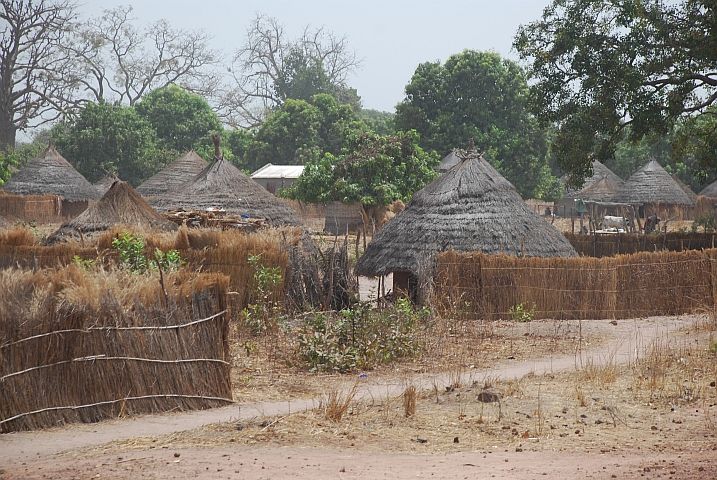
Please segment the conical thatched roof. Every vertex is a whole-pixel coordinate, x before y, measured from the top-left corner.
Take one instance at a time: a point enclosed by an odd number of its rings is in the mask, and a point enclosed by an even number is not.
[[[594,183],[590,186],[580,191],[577,197],[583,200],[588,200],[598,202],[611,202],[616,192],[620,190],[620,185],[605,177]]]
[[[144,182],[136,189],[139,194],[146,197],[161,195],[192,179],[206,168],[208,163],[192,150],[181,156]]]
[[[683,182],[674,174],[672,174],[671,177],[685,193],[691,201],[693,205],[696,201],[698,195],[687,185]]]
[[[446,173],[415,194],[404,210],[388,222],[372,240],[357,266],[357,273],[361,275],[384,275],[394,271],[407,271],[417,274],[435,252],[451,249],[461,252],[478,250],[488,254],[505,254],[545,257],[573,257],[578,254],[562,234],[528,207],[512,185],[471,147],[463,160]]]
[[[211,207],[218,207],[235,214],[245,214],[253,218],[264,218],[271,226],[288,225],[302,225],[299,215],[284,202],[276,197],[224,159],[215,157],[214,161],[193,179],[162,195],[148,198],[149,203],[158,211],[162,212],[181,208],[186,209],[206,210]]]
[[[654,204],[659,203],[667,205],[690,205],[695,204],[673,179],[655,160],[651,160],[627,180],[613,198],[613,202],[632,204]]]
[[[462,159],[460,151],[454,149],[447,155],[442,159],[440,163],[436,169],[439,173],[445,173],[449,171],[452,167],[459,163]]]
[[[104,195],[114,183],[120,180],[114,172],[109,172],[101,179],[93,184],[100,194]]]
[[[51,145],[37,157],[31,161],[9,180],[5,184],[3,188],[6,193],[21,195],[33,195],[50,194],[57,195],[70,202],[93,200],[99,199],[101,196],[97,189],[72,167],[70,163],[64,158]]]
[[[564,198],[584,198],[579,195],[584,191],[589,188],[604,178],[615,184],[619,187],[623,185],[624,181],[607,167],[599,161],[593,161],[592,166],[593,172],[592,176],[585,179],[581,189],[574,189],[566,188],[564,192]],[[568,176],[564,175],[561,179],[567,185]]]
[[[702,190],[699,193],[700,196],[706,196],[712,198],[717,198],[717,181],[713,182],[708,185]]]
[[[167,231],[174,231],[178,228],[176,224],[165,219],[156,212],[150,206],[127,182],[117,181],[112,185],[101,199],[89,207],[80,215],[64,224],[49,237],[48,244],[52,244],[80,237],[78,229],[82,231],[84,237],[90,236],[94,233],[101,232],[117,225],[137,226],[143,229],[153,229]]]

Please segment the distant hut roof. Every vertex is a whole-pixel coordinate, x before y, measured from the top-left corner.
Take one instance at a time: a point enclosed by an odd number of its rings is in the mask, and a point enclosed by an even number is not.
[[[687,185],[683,182],[674,174],[672,174],[671,177],[686,194],[690,199],[693,205],[696,201],[698,195]]]
[[[297,179],[302,173],[304,169],[304,165],[275,165],[268,163],[250,175],[252,179],[262,179],[267,178],[271,179],[276,178]]]
[[[32,195],[51,194],[60,196],[65,200],[73,202],[99,199],[101,195],[93,185],[88,181],[63,157],[62,157],[52,145],[31,161],[2,186],[4,191],[11,194],[24,195]]]
[[[529,208],[511,184],[471,147],[463,159],[449,171],[415,194],[404,210],[384,225],[368,246],[356,267],[359,275],[384,275],[394,271],[421,272],[423,259],[437,252],[452,249],[462,252],[478,250],[488,254],[504,254],[546,257],[576,257],[575,250],[561,233]]]
[[[610,202],[615,194],[620,189],[620,185],[619,185],[608,178],[604,177],[588,187],[583,189],[578,193],[577,198],[584,200],[599,202]]]
[[[265,218],[271,226],[288,225],[302,225],[300,217],[290,206],[267,191],[261,186],[224,159],[215,157],[212,163],[208,166],[193,179],[162,195],[148,198],[149,203],[158,211],[165,211],[182,208],[189,209],[205,210],[211,207],[218,207],[235,214],[245,214],[254,218]]]
[[[114,172],[109,172],[101,179],[93,184],[100,194],[103,195],[108,191],[112,184],[120,180]]]
[[[712,198],[717,198],[717,181],[715,181],[706,186],[704,189],[699,192],[700,197],[701,196],[706,196]]]
[[[161,195],[192,179],[206,168],[208,163],[192,150],[181,156],[144,182],[136,189],[139,194],[143,196],[154,196]]]
[[[663,168],[655,160],[651,160],[628,179],[611,200],[618,203],[639,204],[661,203],[668,205],[694,205],[693,201]]]
[[[441,159],[440,163],[436,169],[439,173],[445,173],[449,171],[452,167],[459,163],[462,159],[462,152],[454,148],[451,152],[442,159]]]
[[[619,187],[623,185],[624,181],[607,167],[599,161],[596,160],[592,162],[593,175],[585,179],[581,188],[577,189],[566,188],[564,192],[564,198],[582,198],[579,194],[604,178],[609,180],[612,184],[616,184]],[[564,175],[561,179],[567,185],[568,176]]]
[[[74,238],[79,238],[78,228],[84,237],[99,232],[105,231],[116,225],[124,225],[135,226],[145,229],[154,229],[166,231],[174,231],[178,228],[176,224],[164,218],[155,211],[151,207],[132,187],[129,183],[122,181],[116,181],[108,190],[99,201],[90,206],[80,215],[64,224],[49,237],[48,244],[52,244]]]

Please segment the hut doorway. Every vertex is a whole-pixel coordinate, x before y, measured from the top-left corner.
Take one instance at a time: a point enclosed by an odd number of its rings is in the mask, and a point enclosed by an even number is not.
[[[403,297],[409,298],[414,303],[416,303],[418,299],[418,277],[411,272],[403,271],[393,271],[393,290],[396,298]]]

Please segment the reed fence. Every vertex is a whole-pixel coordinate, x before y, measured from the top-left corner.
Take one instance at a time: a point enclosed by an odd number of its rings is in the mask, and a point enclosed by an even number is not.
[[[563,234],[579,254],[583,256],[600,258],[624,254],[632,254],[642,252],[653,252],[663,250],[680,252],[690,250],[710,249],[715,247],[715,233],[679,232],[671,232],[648,235],[623,233],[617,233],[586,235],[567,233]]]
[[[229,322],[224,299],[230,282],[224,275],[176,273],[165,277],[166,294],[155,276],[125,274],[121,272],[86,272],[76,264],[63,269],[32,271],[0,270],[0,431],[5,432],[43,428],[74,422],[91,422],[133,414],[208,408],[232,403],[228,336]]]
[[[522,258],[506,256],[490,256],[479,253],[458,253],[451,251],[440,254],[437,259],[435,283],[435,296],[439,307],[445,311],[460,308],[478,319],[511,319],[510,308],[522,304],[528,308],[535,304],[535,318],[572,319],[607,319],[630,318],[654,315],[677,315],[714,307],[717,281],[717,249],[701,251],[670,252],[664,251],[599,258]]]
[[[0,215],[9,220],[15,219],[27,222],[35,222],[42,223],[58,219],[62,216],[62,200],[59,196],[47,194],[45,195],[16,195],[0,192]]]

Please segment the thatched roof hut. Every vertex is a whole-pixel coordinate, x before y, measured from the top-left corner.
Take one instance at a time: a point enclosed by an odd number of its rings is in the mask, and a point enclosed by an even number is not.
[[[80,230],[82,237],[86,238],[96,233],[105,231],[114,226],[121,225],[135,226],[144,229],[150,229],[166,231],[176,231],[178,228],[176,224],[164,218],[151,208],[149,204],[135,191],[128,182],[118,181],[113,184],[99,201],[93,204],[77,217],[65,223],[49,237],[48,244],[52,244],[73,239],[80,239]]]
[[[479,251],[489,254],[503,253],[513,255],[547,257],[576,257],[575,250],[561,233],[529,208],[512,185],[475,151],[472,144],[462,160],[449,171],[415,194],[404,210],[384,225],[368,246],[356,269],[359,275],[377,276],[395,272],[405,272],[418,276],[426,272],[426,261],[437,252],[454,249],[460,252]]]
[[[98,191],[99,191],[101,195],[104,195],[115,182],[120,181],[119,177],[113,172],[109,172],[101,179],[93,184]]]
[[[704,196],[712,198],[717,198],[717,181],[716,181],[709,184],[703,189],[699,192],[698,196]]]
[[[64,200],[70,202],[83,202],[100,199],[101,195],[93,185],[88,181],[63,157],[57,151],[53,146],[49,145],[47,149],[31,161],[2,186],[5,192],[18,195],[34,195],[51,194],[59,196]]]
[[[655,160],[651,160],[630,177],[613,197],[613,202],[637,205],[642,204],[680,205],[689,206],[695,203],[664,169]]]
[[[623,185],[624,181],[601,162],[595,160],[592,163],[593,174],[584,180],[582,187],[579,189],[574,189],[566,187],[563,194],[564,198],[582,198],[580,195],[583,191],[591,187],[602,179],[606,179],[619,187]],[[568,176],[564,175],[561,179],[566,185],[568,180]]]
[[[436,169],[439,173],[443,174],[448,172],[448,171],[462,160],[462,152],[454,148],[448,155],[441,159],[440,163]]]
[[[295,226],[303,225],[299,215],[287,204],[270,193],[223,158],[215,157],[212,163],[208,166],[193,179],[162,195],[148,198],[149,204],[159,212],[164,212],[177,209],[194,210],[206,210],[210,208],[220,208],[230,213],[244,215],[254,218],[264,218],[269,225],[276,226],[284,225]]]
[[[208,163],[192,150],[181,156],[144,182],[136,189],[139,194],[145,197],[161,195],[192,179],[208,166]]]
[[[620,189],[620,185],[611,180],[610,178],[604,177],[578,193],[577,198],[584,200],[599,202],[610,202],[615,194]]]
[[[691,201],[691,204],[695,204],[698,196],[690,187],[683,182],[674,174],[672,174],[671,177],[677,184],[686,194]]]

